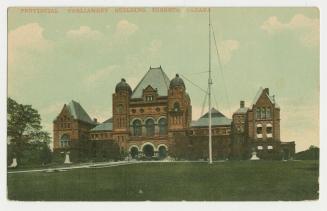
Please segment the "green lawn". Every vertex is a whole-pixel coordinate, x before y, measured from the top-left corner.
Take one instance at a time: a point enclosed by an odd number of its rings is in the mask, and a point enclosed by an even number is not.
[[[318,189],[319,163],[315,161],[291,161],[287,162],[275,161],[230,161],[209,165],[205,163],[142,163],[106,168],[75,169],[63,172],[47,173],[43,172],[8,174],[8,198],[12,200],[22,200],[79,201],[83,200],[92,201],[142,201],[146,200],[161,201],[178,201],[182,200],[193,201],[240,201],[249,200],[253,201],[272,200],[312,200],[318,198]]]

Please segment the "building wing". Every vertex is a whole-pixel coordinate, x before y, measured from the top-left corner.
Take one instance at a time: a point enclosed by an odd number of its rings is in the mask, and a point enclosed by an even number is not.
[[[223,114],[219,111],[214,108],[212,108],[211,113],[212,113],[211,118],[212,116],[212,126],[222,126],[231,125],[232,120],[228,118]],[[196,121],[194,121],[191,123],[191,127],[208,127],[209,125],[209,112],[208,112],[205,114]]]

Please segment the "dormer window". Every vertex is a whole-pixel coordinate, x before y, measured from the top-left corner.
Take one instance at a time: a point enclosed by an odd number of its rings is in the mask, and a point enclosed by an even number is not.
[[[149,96],[145,96],[147,97],[145,98],[147,102],[149,102],[153,101],[153,96],[151,95],[147,95]]]

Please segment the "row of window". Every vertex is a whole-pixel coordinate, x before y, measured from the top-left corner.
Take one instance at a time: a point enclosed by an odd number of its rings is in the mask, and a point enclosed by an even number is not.
[[[123,128],[126,127],[126,121],[124,117],[120,118],[118,118],[120,117],[116,118],[117,123],[117,127],[119,128]]]
[[[156,107],[155,111],[158,112],[160,112],[162,110],[158,107]],[[139,109],[140,113],[144,113],[144,109],[142,108]],[[136,109],[131,109],[132,114],[133,113],[136,113]],[[165,111],[167,111],[167,108],[164,108]]]
[[[265,148],[262,146],[257,146],[258,151],[259,150],[263,150]],[[268,150],[272,150],[273,148],[274,147],[270,145],[268,146],[267,147]]]
[[[266,125],[265,130],[267,134],[271,134],[272,132],[272,126],[273,125],[270,124]],[[262,134],[263,130],[264,130],[261,124],[260,124],[258,125],[257,126],[257,134]]]
[[[64,116],[59,119],[62,121],[70,121],[70,118],[66,116]]]
[[[149,102],[152,101],[154,100],[152,99],[154,99],[152,95],[149,95],[145,97],[145,100]]]
[[[71,123],[61,123],[60,126],[62,129],[69,128],[71,127],[70,124]]]
[[[149,119],[145,122],[146,136],[150,137],[155,135],[155,123],[153,119]],[[132,129],[133,127],[132,134],[134,136],[142,136],[142,125],[141,121],[137,119],[138,120],[134,120],[132,124]],[[159,135],[166,135],[167,133],[167,121],[165,118],[161,118],[158,123],[159,129]]]
[[[107,138],[110,136],[106,133],[102,133],[98,134],[92,134],[90,135],[92,139],[96,139],[100,138],[101,139]]]
[[[221,128],[217,129],[213,129],[212,131],[212,135],[228,135],[230,133],[230,129],[226,128]],[[190,131],[190,135],[208,135],[209,132],[208,129],[199,129],[197,130],[192,130]]]
[[[271,108],[269,107],[259,107],[257,108],[256,109],[256,119],[270,119],[271,117]]]

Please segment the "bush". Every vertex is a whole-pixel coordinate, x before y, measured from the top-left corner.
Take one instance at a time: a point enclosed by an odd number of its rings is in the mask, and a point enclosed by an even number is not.
[[[10,165],[12,161],[13,158],[17,158],[18,167],[19,166],[40,165],[44,165],[49,164],[52,160],[52,153],[47,143],[43,142],[35,142],[31,143],[24,143],[17,146],[13,144],[8,144],[7,147],[7,164]]]

